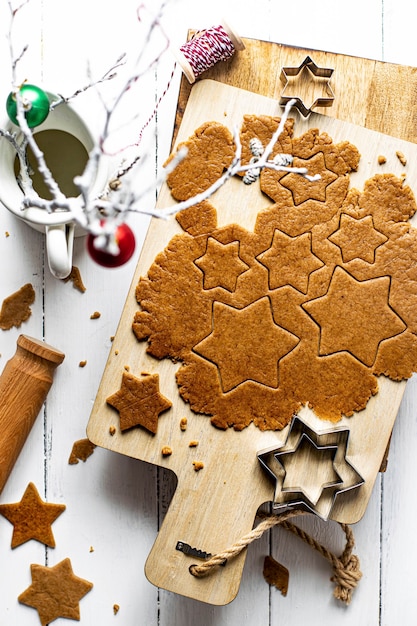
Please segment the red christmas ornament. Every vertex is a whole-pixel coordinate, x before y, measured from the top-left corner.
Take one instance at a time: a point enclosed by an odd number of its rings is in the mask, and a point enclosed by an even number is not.
[[[115,255],[95,247],[94,242],[97,236],[95,235],[89,234],[87,238],[87,249],[92,259],[101,266],[111,268],[118,267],[126,263],[133,255],[135,248],[135,238],[132,230],[127,224],[123,223],[116,228],[115,238],[119,249],[119,253]]]

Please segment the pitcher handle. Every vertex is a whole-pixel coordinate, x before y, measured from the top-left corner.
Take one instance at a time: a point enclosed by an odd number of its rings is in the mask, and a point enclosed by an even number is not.
[[[74,234],[74,223],[45,226],[46,236],[46,244],[48,263],[52,275],[59,279],[64,279],[70,274],[72,267],[73,246]]]

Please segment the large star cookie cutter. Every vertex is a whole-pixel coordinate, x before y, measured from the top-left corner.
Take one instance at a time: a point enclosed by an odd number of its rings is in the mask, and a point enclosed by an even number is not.
[[[364,484],[364,480],[346,457],[350,433],[349,429],[333,429],[318,434],[295,415],[292,421],[286,441],[281,446],[268,448],[257,453],[258,460],[265,471],[275,483],[275,490],[272,507],[274,513],[280,513],[289,508],[300,508],[313,513],[325,520],[329,518],[337,496],[342,493],[359,487]]]
[[[330,85],[330,80],[334,71],[332,68],[321,68],[316,65],[309,55],[298,67],[282,67],[280,77],[281,82],[284,86],[279,102],[282,106],[286,104],[291,100],[295,100],[294,105],[304,117],[308,116],[314,108],[321,106],[332,106],[334,99],[334,93]],[[304,99],[299,95],[289,94],[290,82],[289,78],[299,77],[302,90],[306,92]],[[322,84],[325,94],[318,97],[314,96],[318,81]],[[307,96],[312,100],[312,104],[308,105],[304,103]]]

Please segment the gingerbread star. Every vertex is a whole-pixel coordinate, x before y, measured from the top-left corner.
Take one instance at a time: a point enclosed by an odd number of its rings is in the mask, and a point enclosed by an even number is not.
[[[276,289],[282,286],[290,285],[302,292],[307,293],[309,278],[310,274],[325,264],[317,257],[313,254],[311,246],[311,233],[306,233],[296,237],[290,237],[279,230],[275,230],[271,247],[268,250],[257,257],[263,265],[267,266],[269,273],[269,284],[271,289]]]
[[[59,617],[80,621],[79,601],[94,587],[92,583],[74,575],[70,559],[66,558],[52,568],[36,564],[31,565],[32,584],[17,598],[20,603],[35,608],[38,612],[42,626],[46,626]]]
[[[251,380],[275,388],[279,386],[278,367],[280,359],[291,351],[297,345],[299,338],[275,323],[272,312],[269,298],[264,297],[242,309],[238,309],[218,302],[214,302],[213,311],[213,331],[194,348],[196,352],[218,366],[223,391],[227,392],[244,382]]]
[[[304,308],[320,326],[320,343],[319,352],[320,356],[331,354],[346,350],[366,365],[371,366],[375,361],[380,344],[384,340],[395,336],[403,332],[406,327],[404,323],[391,306],[389,302],[390,288],[390,277],[384,276],[362,281],[358,281],[341,267],[336,267],[329,286],[327,294],[303,304]],[[366,302],[367,306],[359,307],[357,302]]]
[[[374,228],[372,216],[366,216],[360,219],[355,218],[346,214],[341,214],[339,229],[327,238],[341,249],[343,260],[346,263],[356,258],[361,259],[369,263],[374,263],[375,259],[375,252],[377,248],[387,241],[388,238]]]
[[[145,375],[140,378],[136,377],[130,373],[124,372],[120,389],[115,393],[106,399],[107,403],[120,412],[120,427],[122,432],[135,426],[141,426],[154,434],[157,432],[158,419],[160,413],[170,408],[173,404],[159,392],[159,374]]]
[[[207,248],[205,254],[201,257],[195,260],[195,264],[200,268],[204,275],[204,288],[209,289],[221,286],[232,293],[236,288],[237,281],[240,275],[250,268],[239,256],[239,241],[234,241],[227,244],[223,244],[215,239],[210,237],[207,242]]]
[[[31,539],[38,541],[50,547],[55,547],[55,542],[51,527],[52,524],[65,509],[65,505],[49,503],[42,501],[36,488],[33,483],[29,483],[20,502],[16,503],[0,505],[0,514],[4,516],[14,527],[11,544],[11,548],[15,548]]]
[[[293,162],[294,167],[306,167],[310,175],[320,174],[320,180],[316,181],[311,181],[294,173],[290,172],[281,178],[280,183],[292,193],[294,204],[297,206],[304,202],[311,200],[316,200],[320,202],[326,202],[327,187],[337,180],[338,176],[326,167],[326,163],[323,153],[319,153],[307,159],[295,158]]]

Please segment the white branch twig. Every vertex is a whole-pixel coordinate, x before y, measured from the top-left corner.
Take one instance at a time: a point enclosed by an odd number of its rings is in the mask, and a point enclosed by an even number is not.
[[[186,149],[178,150],[156,181],[134,193],[128,180],[119,185],[109,185],[99,194],[93,194],[93,184],[102,158],[108,157],[105,145],[110,135],[110,128],[114,115],[124,97],[134,84],[159,63],[162,55],[169,47],[169,40],[161,26],[160,19],[165,3],[161,5],[160,12],[150,20],[135,65],[135,70],[124,83],[111,104],[106,103],[98,88],[97,92],[105,111],[105,119],[99,139],[91,151],[83,173],[73,179],[80,192],[79,198],[66,198],[60,189],[45,161],[44,155],[37,144],[25,116],[25,106],[17,80],[17,67],[27,48],[17,55],[13,52],[12,31],[15,15],[31,0],[24,0],[13,10],[12,1],[8,0],[10,19],[9,42],[13,88],[16,98],[20,140],[17,134],[0,130],[0,136],[10,142],[19,158],[21,174],[21,184],[24,196],[22,208],[33,206],[51,213],[58,210],[71,212],[72,218],[85,229],[99,238],[98,245],[110,251],[115,252],[115,241],[114,234],[118,225],[123,222],[129,212],[140,213],[166,219],[178,212],[207,200],[235,175],[246,173],[258,176],[263,168],[296,173],[311,180],[317,180],[320,176],[310,176],[305,168],[288,167],[292,159],[280,161],[270,158],[276,144],[283,131],[294,101],[287,103],[277,128],[261,154],[256,154],[249,164],[241,164],[242,148],[238,128],[233,129],[235,153],[231,164],[215,182],[202,192],[186,200],[164,209],[148,209],[143,206],[145,196],[158,187],[186,156]],[[110,69],[97,80],[92,80],[85,86],[68,97],[60,96],[51,104],[50,110],[71,100],[82,93],[114,77],[117,69],[125,63],[125,55],[121,55]],[[32,149],[40,173],[52,196],[51,200],[42,199],[34,190],[27,163],[27,147]],[[156,28],[162,33],[164,40],[163,48],[143,67],[143,58]],[[118,179],[147,161],[137,154],[131,161],[118,167],[116,175]],[[147,122],[135,142],[119,151],[116,154],[138,146]],[[141,13],[144,8],[142,3],[137,10],[137,17],[141,22]]]

